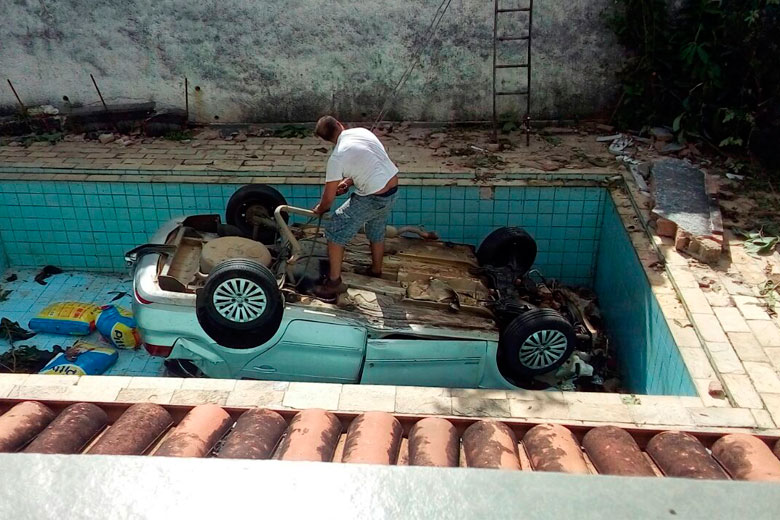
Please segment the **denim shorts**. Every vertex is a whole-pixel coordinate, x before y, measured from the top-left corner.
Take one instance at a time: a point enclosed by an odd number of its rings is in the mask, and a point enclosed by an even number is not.
[[[328,241],[344,246],[359,232],[365,224],[365,233],[370,243],[378,243],[383,241],[385,237],[385,231],[389,215],[397,197],[397,192],[388,195],[377,195],[359,196],[353,193],[348,200],[334,212],[333,216],[325,225],[325,235]]]

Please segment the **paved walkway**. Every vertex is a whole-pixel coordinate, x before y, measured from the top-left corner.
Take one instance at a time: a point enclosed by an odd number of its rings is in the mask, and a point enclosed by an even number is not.
[[[310,173],[323,173],[330,145],[315,137],[291,138],[228,136],[228,140],[215,130],[207,130],[186,141],[171,141],[163,139],[133,139],[126,145],[124,140],[103,144],[96,141],[74,141],[72,136],[54,145],[44,142],[35,142],[28,146],[0,146],[0,166],[34,168],[125,170],[190,172],[197,171],[234,172],[255,172],[259,175],[269,172]],[[495,171],[546,171],[575,170],[593,172],[617,170],[617,162],[592,135],[576,133],[543,137],[534,136],[530,147],[526,148],[522,136],[516,132],[503,138],[515,143],[512,149],[495,153],[489,152],[489,132],[482,130],[458,130],[439,132],[430,129],[412,128],[392,132],[381,137],[391,157],[405,173],[475,173]]]

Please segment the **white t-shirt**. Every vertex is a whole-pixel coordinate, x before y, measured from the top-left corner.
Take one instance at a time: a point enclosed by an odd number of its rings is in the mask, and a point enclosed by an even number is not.
[[[369,130],[364,128],[356,128],[342,131],[327,164],[326,173],[326,182],[339,181],[346,178],[352,178],[357,194],[362,196],[374,194],[386,186],[390,179],[398,173],[398,169],[389,158],[384,147],[377,137]]]

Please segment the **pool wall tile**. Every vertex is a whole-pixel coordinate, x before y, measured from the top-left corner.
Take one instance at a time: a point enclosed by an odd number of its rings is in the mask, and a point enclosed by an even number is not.
[[[0,215],[0,229],[6,256],[0,255],[0,266],[23,268],[58,263],[69,268],[85,268],[107,271],[125,271],[123,253],[147,240],[164,222],[172,218],[193,213],[223,213],[230,196],[241,184],[196,184],[96,182],[67,182],[5,181],[0,183],[0,196],[3,203]],[[595,261],[606,191],[600,188],[572,188],[507,186],[491,188],[436,186],[410,186],[401,188],[390,222],[394,225],[422,225],[428,229],[437,231],[444,240],[479,244],[494,228],[502,226],[523,226],[538,240],[540,253],[535,267],[545,275],[559,277],[564,283],[593,286],[595,271]],[[318,185],[276,185],[291,205],[311,208],[318,202],[321,189]],[[71,252],[71,244],[90,245],[77,253]],[[292,222],[303,222],[303,218],[295,217]],[[343,202],[347,197],[339,197],[336,204]]]
[[[599,306],[609,332],[612,348],[616,349],[623,376],[623,384],[629,392],[641,394],[696,396],[697,392],[655,296],[613,202],[609,199],[604,206],[603,224],[596,266],[595,287],[599,300]]]

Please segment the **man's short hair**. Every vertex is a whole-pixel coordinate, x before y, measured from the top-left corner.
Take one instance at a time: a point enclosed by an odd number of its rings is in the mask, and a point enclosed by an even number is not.
[[[319,119],[316,125],[315,132],[317,136],[327,141],[333,141],[340,128],[340,124],[338,120],[332,116],[324,116]]]

